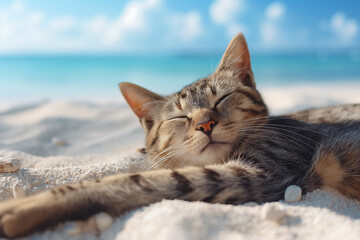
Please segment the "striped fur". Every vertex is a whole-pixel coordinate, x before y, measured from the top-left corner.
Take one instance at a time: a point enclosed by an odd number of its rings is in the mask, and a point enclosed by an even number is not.
[[[117,216],[129,210],[165,199],[180,199],[188,201],[202,201],[212,203],[237,204],[253,201],[260,203],[282,199],[287,186],[294,184],[299,185],[305,193],[320,188],[332,188],[351,198],[360,199],[360,117],[351,111],[359,109],[359,105],[310,110],[285,116],[271,117],[260,94],[256,89],[250,64],[250,58],[245,40],[241,34],[233,39],[226,51],[217,71],[213,74],[186,87],[176,94],[164,97],[132,84],[124,83],[120,85],[121,90],[146,132],[146,149],[150,166],[153,170],[139,173],[110,176],[99,180],[83,182],[64,186],[26,198],[8,201],[0,204],[0,236],[9,237],[18,237],[70,220],[85,219],[96,213],[105,212]],[[350,113],[353,121],[344,121],[344,112]],[[322,113],[333,113],[325,118]]]

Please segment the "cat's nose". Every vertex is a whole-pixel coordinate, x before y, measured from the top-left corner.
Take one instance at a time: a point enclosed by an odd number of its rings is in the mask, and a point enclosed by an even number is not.
[[[210,136],[211,133],[213,129],[217,122],[214,121],[214,120],[210,120],[202,123],[199,123],[196,129],[197,130],[201,131]]]

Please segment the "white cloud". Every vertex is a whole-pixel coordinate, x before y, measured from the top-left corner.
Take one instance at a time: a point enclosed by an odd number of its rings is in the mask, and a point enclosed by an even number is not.
[[[244,0],[215,0],[211,5],[209,10],[212,21],[217,24],[225,26],[226,28],[227,35],[231,38],[238,33],[245,30],[244,26],[240,25],[237,21],[237,18],[240,13],[244,10],[244,4],[245,6]]]
[[[278,45],[280,45],[281,37],[282,31],[281,33],[280,26],[280,20],[284,15],[286,11],[285,7],[282,3],[278,2],[274,2],[267,6],[265,10],[265,19],[263,23],[262,23],[260,27],[260,31],[261,39],[263,44],[268,47]]]
[[[128,30],[144,30],[147,26],[149,18],[148,17],[149,13],[158,9],[161,5],[161,1],[159,0],[144,0],[142,1],[130,1],[126,6],[123,12],[119,17],[117,20],[117,25],[118,23],[121,28]]]
[[[109,51],[116,50],[120,51],[130,49],[160,47],[161,42],[167,39],[171,39],[174,45],[180,45],[183,43],[188,43],[200,37],[204,30],[200,13],[196,11],[192,11],[180,13],[175,13],[165,7],[162,0],[129,0],[118,17],[110,18],[104,15],[96,15],[83,19],[68,15],[53,17],[49,16],[45,13],[35,9],[30,9],[21,1],[14,2],[7,7],[0,9],[0,53],[28,52],[67,51]]]
[[[356,35],[358,31],[358,25],[355,19],[348,19],[344,13],[340,12],[334,14],[330,21],[330,26],[333,32],[337,34],[340,39],[345,42],[348,42],[352,40]]]
[[[227,24],[234,21],[234,19],[239,12],[243,9],[244,4],[242,0],[216,0],[211,4],[210,9],[210,15],[213,21],[218,24]]]
[[[62,33],[69,30],[75,26],[76,20],[70,17],[65,17],[48,18],[44,12],[37,10],[29,10],[22,1],[15,1],[6,8],[0,9],[0,53],[18,52],[45,51],[49,49],[59,50],[68,48],[70,43],[68,39],[61,38]]]
[[[265,11],[265,14],[268,19],[276,20],[280,18],[284,15],[285,11],[285,8],[283,4],[279,2],[274,2],[267,7]]]
[[[161,6],[161,0],[143,0],[141,1],[132,1],[128,2],[121,14],[117,18],[113,19],[108,19],[103,16],[95,16],[85,23],[86,32],[92,33],[93,37],[98,36],[102,42],[106,45],[112,45],[117,43],[126,38],[130,38],[132,34],[140,34],[146,32],[148,29],[152,19],[151,18],[153,13],[160,10]]]
[[[163,36],[165,37],[179,39],[187,42],[197,38],[203,31],[203,27],[200,13],[196,11],[192,11],[185,13],[174,13],[162,8],[161,0],[144,0],[140,2],[136,2],[130,1],[121,14],[115,19],[107,19],[102,16],[97,16],[90,20],[86,28],[90,31],[94,33],[98,36],[102,36],[106,44],[116,44],[124,40],[141,36],[143,37],[154,32],[159,32],[164,35],[171,33],[174,36]],[[156,29],[151,29],[156,27]]]
[[[185,41],[190,41],[199,37],[200,37],[203,32],[202,22],[201,20],[201,16],[198,12],[194,11],[192,11],[185,14],[177,14],[173,16],[171,26],[174,35],[177,36]]]

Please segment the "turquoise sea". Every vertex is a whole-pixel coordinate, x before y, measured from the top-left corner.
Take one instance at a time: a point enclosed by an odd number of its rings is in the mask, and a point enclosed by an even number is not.
[[[48,99],[114,99],[120,98],[117,86],[118,82],[126,81],[135,83],[157,92],[168,94],[178,90],[183,86],[192,82],[213,72],[221,56],[217,55],[192,56],[188,55],[164,56],[84,56],[5,56],[0,57],[0,102],[23,102]],[[261,88],[304,84],[333,83],[338,83],[354,81],[360,82],[360,59],[358,53],[350,52],[334,53],[319,52],[315,53],[270,54],[252,54],[252,64],[257,84]]]

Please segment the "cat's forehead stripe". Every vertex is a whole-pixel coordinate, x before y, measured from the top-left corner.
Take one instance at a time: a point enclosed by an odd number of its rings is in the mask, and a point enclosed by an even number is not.
[[[211,91],[213,95],[216,95],[217,92],[215,86],[211,85],[210,88]]]
[[[178,100],[179,101],[175,101],[175,104],[177,108],[181,111],[183,110],[183,108],[180,101]]]
[[[238,81],[234,81],[234,79],[229,79],[228,77],[230,73],[226,72],[220,73],[222,74],[212,75],[206,78],[201,79],[194,83],[185,87],[179,92],[176,93],[169,98],[170,101],[169,112],[175,112],[179,111],[182,112],[191,110],[191,108],[205,107],[209,107],[213,106],[220,96],[224,95],[230,91],[240,91],[244,95],[254,104],[258,104],[262,101],[256,93],[256,91],[250,91],[252,90],[245,87],[238,87],[239,85]],[[170,105],[172,108],[170,111]]]

